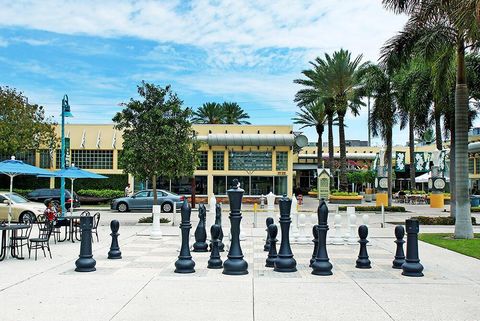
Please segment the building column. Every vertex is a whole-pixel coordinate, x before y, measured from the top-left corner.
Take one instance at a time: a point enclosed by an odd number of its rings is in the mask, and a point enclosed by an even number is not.
[[[210,198],[213,194],[213,176],[212,174],[208,174],[207,177],[207,198],[210,199]]]

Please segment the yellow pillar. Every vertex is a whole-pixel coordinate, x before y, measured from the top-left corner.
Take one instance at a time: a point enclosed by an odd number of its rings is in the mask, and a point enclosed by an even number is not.
[[[433,208],[444,208],[444,193],[432,193],[430,196],[430,207]]]
[[[388,193],[377,193],[376,196],[376,206],[380,206],[383,205],[384,207],[388,206]]]

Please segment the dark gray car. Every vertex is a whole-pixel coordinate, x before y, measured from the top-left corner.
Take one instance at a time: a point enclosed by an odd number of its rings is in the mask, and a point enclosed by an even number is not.
[[[132,210],[152,210],[153,204],[153,190],[142,190],[128,197],[125,197],[114,199],[111,204],[111,210],[117,210],[120,212],[124,212]],[[172,212],[174,203],[176,203],[177,210],[180,208],[184,200],[184,196],[182,196],[163,190],[157,190],[158,203],[161,207],[162,212]]]

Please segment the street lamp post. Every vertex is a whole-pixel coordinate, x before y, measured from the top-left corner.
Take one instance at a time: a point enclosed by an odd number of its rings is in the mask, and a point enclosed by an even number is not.
[[[61,169],[65,169],[65,117],[73,117],[70,110],[70,106],[68,100],[68,96],[65,94],[62,100],[61,124]],[[62,212],[62,216],[64,216],[66,212],[65,201],[65,178],[61,176],[60,195],[60,200]],[[73,203],[70,205],[73,206]]]

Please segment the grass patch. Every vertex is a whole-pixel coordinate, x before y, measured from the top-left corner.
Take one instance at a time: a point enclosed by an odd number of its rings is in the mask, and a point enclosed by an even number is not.
[[[139,219],[138,223],[153,223],[153,217],[151,216],[147,216],[149,217],[143,217]],[[160,219],[160,223],[170,223],[171,221],[167,218],[161,217]]]
[[[475,233],[474,236],[476,238],[470,240],[462,239],[454,239],[453,234],[447,233],[420,233],[419,236],[419,240],[462,254],[479,259],[480,259],[480,233]]]

